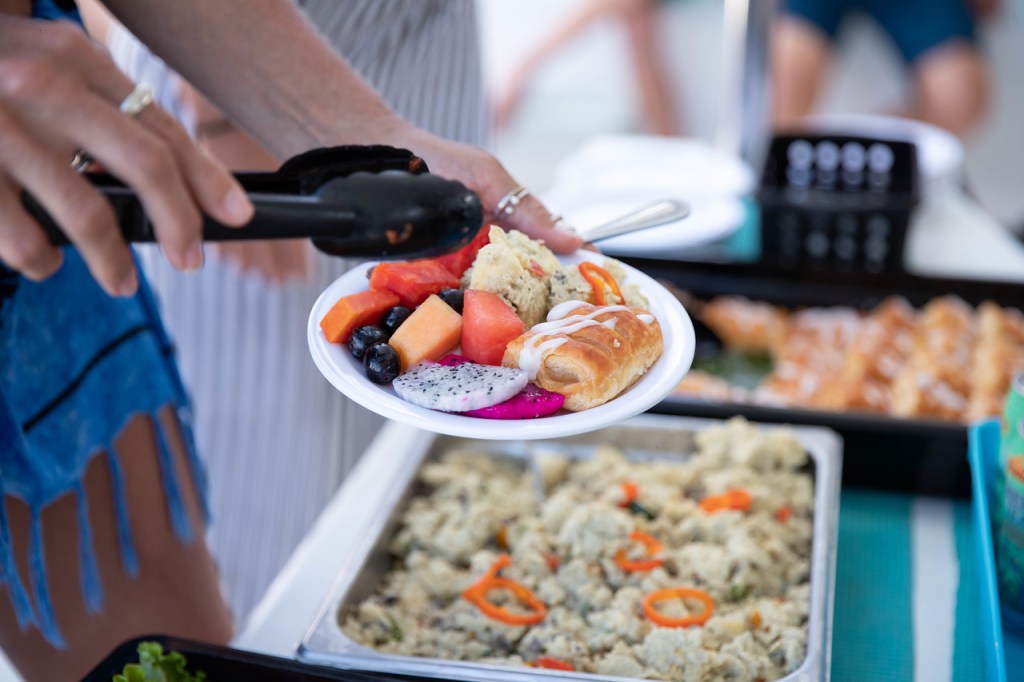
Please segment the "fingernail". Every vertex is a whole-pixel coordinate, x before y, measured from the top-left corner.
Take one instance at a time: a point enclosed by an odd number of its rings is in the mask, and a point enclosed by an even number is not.
[[[249,221],[252,217],[254,210],[253,206],[245,192],[239,186],[235,185],[230,188],[222,202],[222,206],[225,216],[231,223],[240,225]]]
[[[132,296],[137,292],[138,286],[138,278],[137,273],[133,268],[121,281],[116,290],[116,294],[121,297],[128,297]]]
[[[196,242],[187,250],[184,258],[183,269],[187,272],[193,272],[198,270],[202,267],[204,259],[201,242]]]

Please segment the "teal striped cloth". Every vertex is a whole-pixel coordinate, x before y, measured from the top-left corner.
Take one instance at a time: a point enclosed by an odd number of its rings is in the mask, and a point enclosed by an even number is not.
[[[841,502],[831,675],[835,682],[893,681],[914,680],[913,571],[911,509],[914,500],[913,496],[852,490],[843,492]],[[956,597],[952,660],[953,682],[981,682],[984,678],[984,662],[978,634],[980,630],[978,581],[970,579],[977,575],[969,503],[956,500],[953,504],[953,532],[960,577]]]

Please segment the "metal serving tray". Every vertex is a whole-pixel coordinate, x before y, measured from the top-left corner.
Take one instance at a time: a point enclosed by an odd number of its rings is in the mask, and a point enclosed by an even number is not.
[[[440,436],[424,432],[411,450],[392,453],[403,458],[405,466],[394,476],[380,514],[373,516],[361,529],[366,541],[347,559],[333,587],[300,644],[296,655],[305,662],[342,668],[377,671],[465,682],[528,682],[544,679],[569,679],[596,682],[627,682],[633,678],[385,654],[353,642],[341,629],[338,616],[373,594],[393,561],[387,546],[399,527],[401,514],[416,490],[416,479],[422,465],[454,447],[470,447],[491,454],[525,460],[530,449],[550,444],[569,456],[587,458],[597,444],[610,443],[624,450],[630,459],[685,459],[695,451],[694,433],[722,421],[655,415],[643,415],[604,430],[552,441],[498,442]],[[842,442],[832,430],[810,427],[790,427],[810,455],[810,471],[815,480],[812,548],[811,593],[807,655],[800,668],[783,680],[790,682],[829,679],[833,604],[835,580]],[[765,429],[781,428],[776,426],[760,426]]]

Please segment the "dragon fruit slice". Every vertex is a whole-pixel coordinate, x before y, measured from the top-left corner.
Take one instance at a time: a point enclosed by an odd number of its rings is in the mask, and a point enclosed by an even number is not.
[[[438,364],[445,366],[454,367],[470,362],[465,356],[453,353],[447,354],[438,361]]]
[[[529,383],[522,391],[510,399],[498,404],[488,407],[468,411],[464,413],[468,416],[489,419],[497,419],[508,420],[538,418],[558,412],[562,407],[565,400],[565,395],[552,392]]]
[[[463,412],[492,406],[512,398],[526,386],[528,380],[526,372],[517,368],[498,367],[465,362],[457,366],[448,366],[437,363],[421,363],[395,379],[392,385],[399,397],[413,404],[426,408],[449,412]]]

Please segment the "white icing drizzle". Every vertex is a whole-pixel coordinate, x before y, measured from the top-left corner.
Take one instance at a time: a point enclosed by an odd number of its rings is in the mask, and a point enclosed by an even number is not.
[[[593,318],[605,313],[630,310],[627,306],[617,305],[600,307],[585,315],[569,315],[574,309],[590,305],[581,301],[567,301],[555,306],[549,311],[546,322],[538,324],[530,329],[531,337],[524,343],[519,355],[518,366],[525,371],[531,381],[535,379],[543,359],[549,352],[568,341],[568,335],[586,327],[601,325],[614,330],[616,318],[600,322]]]
[[[568,341],[568,337],[558,337],[550,338],[538,344],[537,341],[544,337],[539,336],[530,339],[525,343],[519,354],[519,367],[527,373],[529,380],[535,380],[540,367],[541,362],[547,353]]]
[[[645,324],[649,325],[653,323],[655,318],[651,314],[642,313],[637,315],[638,319]]]

